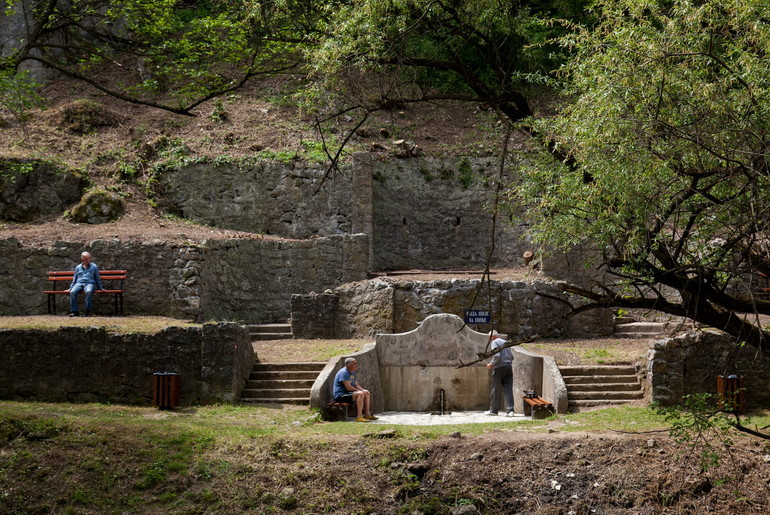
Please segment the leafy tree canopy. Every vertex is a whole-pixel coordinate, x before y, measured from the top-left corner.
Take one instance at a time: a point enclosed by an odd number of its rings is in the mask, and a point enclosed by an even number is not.
[[[604,284],[592,288],[566,287],[607,306],[651,308],[687,317],[727,331],[770,355],[769,335],[754,318],[744,318],[743,313],[770,314],[770,301],[755,294],[757,281],[770,271],[768,138],[770,133],[770,4],[757,0],[725,3],[719,0],[600,0],[595,7],[600,22],[596,28],[576,32],[563,40],[576,54],[562,70],[570,101],[557,117],[532,121],[548,152],[526,173],[522,187],[514,191],[516,198],[533,203],[535,231],[542,242],[565,249],[588,245],[601,250],[600,266],[607,274]],[[552,159],[554,147],[565,157],[560,163]]]
[[[253,77],[284,72],[296,66],[302,49],[332,3],[317,4],[308,0],[276,0],[269,2],[252,2],[248,0],[127,0],[120,2],[101,0],[37,0],[23,4],[15,0],[0,0],[0,8],[25,16],[28,27],[26,37],[14,52],[0,60],[0,71],[7,77],[13,75],[24,61],[32,60],[82,81],[123,100],[152,106],[182,114],[189,114],[200,103],[238,88]],[[22,12],[26,6],[31,6],[30,12]],[[16,77],[17,82],[23,82],[23,77]]]
[[[574,18],[582,12],[583,0],[522,1],[515,0],[355,0],[344,4],[329,22],[327,36],[311,54],[310,62],[317,72],[331,81],[334,90],[347,92],[359,99],[361,107],[372,110],[398,103],[439,99],[454,99],[483,102],[499,109],[503,117],[520,121],[532,113],[526,94],[526,85],[547,82],[547,72],[561,62],[563,51],[549,42],[554,36],[566,32],[560,26],[546,23],[552,17]],[[361,70],[371,74],[379,73],[382,80],[379,98],[367,98],[366,91],[371,91],[371,83],[359,91]]]

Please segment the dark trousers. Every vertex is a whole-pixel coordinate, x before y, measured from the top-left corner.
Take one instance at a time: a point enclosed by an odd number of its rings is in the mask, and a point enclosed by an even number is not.
[[[497,413],[500,406],[500,395],[502,390],[506,403],[507,411],[513,411],[514,404],[512,387],[513,383],[512,367],[509,365],[494,368],[492,372],[490,399],[490,412]]]

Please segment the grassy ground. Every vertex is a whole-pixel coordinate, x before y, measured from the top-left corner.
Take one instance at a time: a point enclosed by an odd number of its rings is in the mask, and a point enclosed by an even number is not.
[[[723,432],[700,428],[692,441],[670,439],[665,415],[648,407],[630,406],[601,409],[547,419],[436,426],[399,426],[321,421],[316,412],[305,406],[224,404],[163,411],[148,407],[96,404],[59,404],[0,400],[0,513],[61,513],[82,514],[123,513],[401,513],[448,514],[472,505],[475,513],[690,513],[697,510],[724,513],[762,513],[770,503],[767,479],[770,444],[732,431]],[[275,360],[321,361],[359,349],[367,340],[290,340],[258,344],[258,355]],[[582,359],[607,359],[597,346],[561,342],[562,348],[550,351],[575,354]],[[107,320],[125,331],[151,330],[169,322],[151,316],[146,320]],[[97,320],[54,317],[35,326],[54,329],[58,324],[92,324]],[[770,426],[770,412],[756,412],[750,427]],[[705,468],[701,456],[721,458]]]
[[[544,508],[584,506],[576,501],[584,497],[594,509],[612,508],[615,503],[638,503],[649,512],[662,508],[660,499],[645,493],[629,476],[667,484],[669,475],[687,470],[697,475],[697,465],[684,459],[687,447],[677,447],[666,435],[664,418],[648,408],[632,407],[613,408],[543,420],[453,426],[389,427],[348,422],[324,423],[307,407],[218,405],[161,412],[152,408],[93,404],[75,405],[0,401],[0,495],[3,513],[409,513],[446,513],[462,504],[475,506],[481,513],[559,513]],[[743,496],[757,503],[764,499],[760,493],[751,493],[754,465],[740,462]],[[679,495],[676,505],[688,512],[690,493]],[[758,459],[765,450],[738,437]],[[492,482],[512,480],[513,490],[491,486]],[[552,480],[564,486],[565,496],[554,496]],[[676,495],[675,484],[666,485]],[[759,423],[770,424],[767,415]]]
[[[129,316],[111,317],[100,316],[84,317],[69,317],[65,315],[39,315],[35,316],[10,316],[0,317],[0,329],[35,329],[49,331],[57,330],[62,327],[86,327],[95,326],[104,327],[111,331],[122,333],[153,333],[170,326],[183,327],[200,326],[200,324],[166,317],[154,316]]]
[[[552,356],[559,365],[596,364],[605,365],[644,362],[650,341],[646,339],[608,339],[549,339],[523,345],[523,348],[540,354]],[[327,340],[313,339],[288,339],[253,342],[259,362],[326,361],[333,356],[347,355],[359,350],[374,339],[331,339]]]

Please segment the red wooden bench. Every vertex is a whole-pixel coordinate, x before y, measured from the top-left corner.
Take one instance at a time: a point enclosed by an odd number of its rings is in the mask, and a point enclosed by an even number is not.
[[[546,418],[554,413],[553,403],[537,395],[523,395],[524,407],[524,416],[530,416],[533,420],[535,419]]]
[[[335,419],[336,417],[332,416],[332,412],[338,410],[344,410],[344,420],[348,420],[349,416],[348,408],[354,404],[347,403],[343,403],[332,401],[326,403],[325,408],[326,408],[325,419]]]
[[[48,280],[53,282],[53,289],[42,292],[48,296],[48,313],[56,315],[56,295],[69,295],[68,287],[72,280],[74,275],[74,271],[48,271]],[[124,282],[127,278],[127,270],[99,270],[101,281],[120,281],[117,288],[98,290],[93,291],[96,294],[112,294],[114,298],[115,315],[123,315],[123,304]],[[58,289],[58,285],[63,283],[64,289]]]

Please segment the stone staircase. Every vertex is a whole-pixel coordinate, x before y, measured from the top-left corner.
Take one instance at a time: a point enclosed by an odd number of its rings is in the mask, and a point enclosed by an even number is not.
[[[635,318],[627,316],[615,317],[614,334],[615,337],[626,338],[654,338],[665,333],[669,325],[664,322],[638,322]]]
[[[325,362],[296,362],[294,363],[259,363],[255,364],[244,389],[241,394],[241,401],[251,403],[309,404],[310,392],[314,382],[326,364]]]
[[[584,407],[627,404],[643,398],[643,392],[634,365],[576,365],[574,366],[560,366],[559,368],[567,388],[569,411],[578,411]]]
[[[246,326],[249,331],[252,341],[276,340],[283,339],[290,339],[293,337],[290,323],[273,323],[269,324],[250,324]]]

